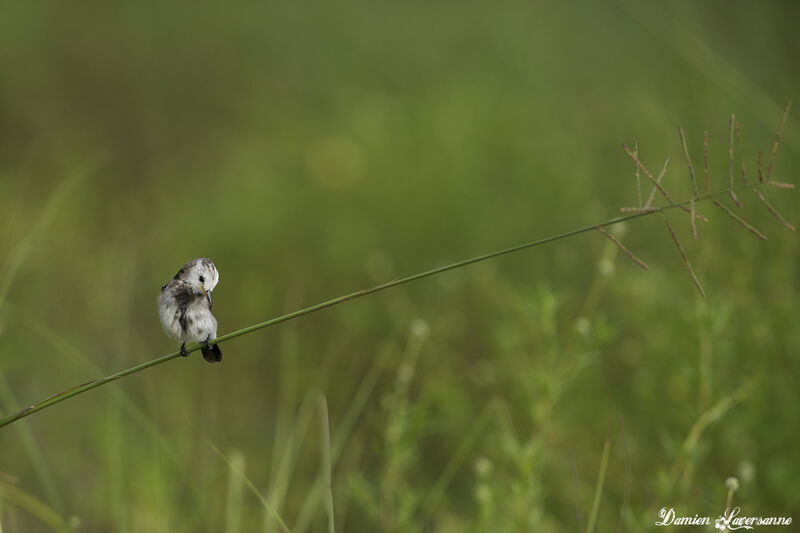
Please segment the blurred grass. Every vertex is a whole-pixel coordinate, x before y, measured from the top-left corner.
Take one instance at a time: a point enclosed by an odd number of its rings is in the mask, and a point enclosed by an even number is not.
[[[727,178],[727,120],[732,111],[742,123],[747,168],[754,177],[756,147],[768,152],[786,100],[797,99],[797,4],[729,2],[590,3],[326,4],[103,3],[66,4],[50,2],[8,4],[0,21],[0,290],[0,369],[17,404],[24,405],[70,386],[176,349],[161,332],[154,308],[158,288],[188,259],[207,254],[222,271],[214,305],[222,333],[372,284],[481,253],[605,220],[636,200],[633,167],[619,145],[639,140],[641,160],[653,170],[673,156],[665,181],[673,197],[687,199],[691,190],[676,129],[682,125],[697,168],[705,129],[710,136],[712,187],[722,188]],[[279,531],[264,501],[296,532],[327,527],[314,422],[316,394],[327,397],[335,523],[338,531],[564,531],[586,527],[606,441],[611,442],[594,531],[647,529],[664,505],[689,515],[722,513],[729,475],[742,483],[733,500],[750,514],[800,514],[800,467],[795,444],[798,398],[798,242],[751,195],[742,195],[742,216],[771,238],[764,244],[706,203],[697,208],[711,218],[693,242],[686,217],[669,215],[708,297],[699,302],[663,223],[654,217],[628,224],[622,242],[651,266],[642,272],[599,236],[583,236],[416,283],[231,341],[222,367],[181,359],[68,401],[22,422],[29,429],[0,431],[1,521],[3,532],[51,531],[79,520],[78,531]],[[797,182],[799,120],[790,118],[775,165],[775,179]],[[242,490],[206,440],[221,450],[237,450],[258,495]],[[796,192],[768,191],[769,202],[796,224]],[[103,162],[85,181],[63,178],[97,158]]]

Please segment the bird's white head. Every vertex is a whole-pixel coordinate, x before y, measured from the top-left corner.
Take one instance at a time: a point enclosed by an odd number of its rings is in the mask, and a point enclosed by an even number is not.
[[[211,294],[219,280],[219,273],[213,262],[207,258],[198,258],[189,262],[180,269],[173,278],[187,283],[197,292],[202,292],[211,304]]]

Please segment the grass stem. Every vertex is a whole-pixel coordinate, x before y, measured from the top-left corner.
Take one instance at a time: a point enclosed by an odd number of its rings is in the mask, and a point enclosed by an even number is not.
[[[211,344],[219,343],[316,312],[351,300],[418,280],[505,255],[572,237],[656,213],[663,213],[668,209],[679,208],[691,213],[687,206],[694,202],[713,200],[715,204],[720,205],[714,198],[729,193],[725,191],[693,198],[683,202],[670,204],[652,211],[642,211],[611,219],[602,223],[588,226],[466,259],[347,294],[225,334],[212,341]],[[80,384],[48,397],[0,419],[0,428],[70,398],[124,377],[132,375],[179,357],[181,352],[175,351],[116,373]],[[187,352],[191,353],[200,349],[200,345],[195,344],[187,347]],[[736,220],[742,222],[736,215],[726,210]]]
[[[596,488],[592,508],[587,527],[587,533],[592,533],[595,526],[600,504],[609,457],[611,444],[610,439],[607,438],[604,446]]]

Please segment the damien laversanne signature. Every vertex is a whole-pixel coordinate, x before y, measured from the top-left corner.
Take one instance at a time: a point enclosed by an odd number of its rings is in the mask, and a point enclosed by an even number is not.
[[[738,506],[732,509],[728,509],[719,517],[714,522],[715,529],[726,531],[732,531],[740,529],[750,530],[757,526],[761,526],[792,525],[792,517],[780,516],[760,517],[762,516],[740,516],[741,511]],[[697,514],[693,516],[678,516],[673,508],[661,508],[658,514],[660,520],[655,522],[655,526],[682,525],[688,526],[693,525],[711,525],[711,518],[708,516],[701,516]]]

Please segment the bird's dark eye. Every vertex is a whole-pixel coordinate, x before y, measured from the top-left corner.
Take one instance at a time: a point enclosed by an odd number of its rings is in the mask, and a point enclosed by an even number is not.
[[[200,276],[199,279],[200,282],[203,283],[205,282],[203,281],[205,281],[203,276]]]

